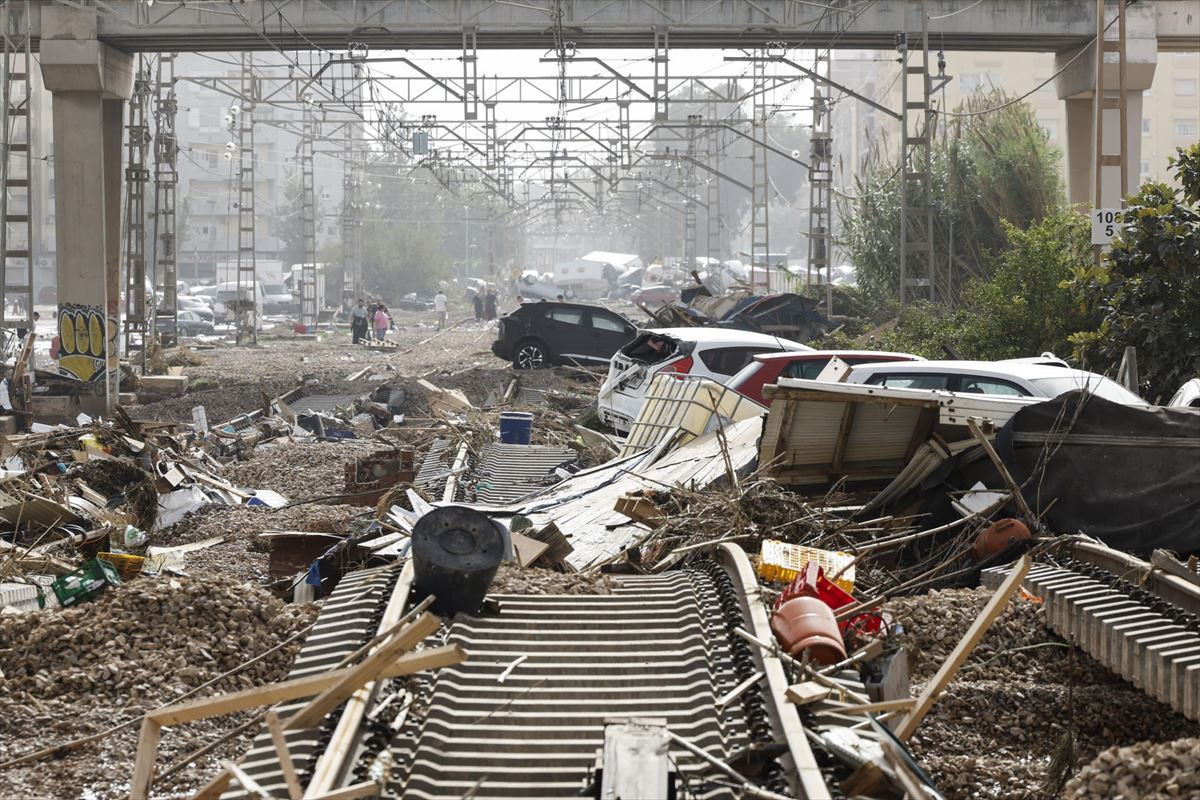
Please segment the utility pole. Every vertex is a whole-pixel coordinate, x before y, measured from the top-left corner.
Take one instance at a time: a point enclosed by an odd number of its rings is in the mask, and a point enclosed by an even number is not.
[[[686,157],[681,166],[685,170],[684,188],[686,195],[684,208],[685,212],[683,230],[683,257],[685,273],[696,268],[697,211],[696,206],[696,168],[694,160],[696,156],[696,140],[703,117],[698,114],[689,114],[688,119]]]
[[[236,128],[238,160],[237,179],[238,214],[237,287],[238,310],[233,313],[237,342],[242,345],[248,339],[252,344],[257,344],[257,293],[255,219],[254,121],[253,116],[257,95],[253,71],[253,55],[245,51],[241,56],[240,97],[230,108],[230,126]],[[248,320],[248,327],[243,321]]]
[[[1118,31],[1118,41],[1106,41],[1105,0],[1096,0],[1095,83],[1093,102],[1093,143],[1094,173],[1092,181],[1092,204],[1094,209],[1102,209],[1104,201],[1104,167],[1119,167],[1119,194],[1121,207],[1125,207],[1125,196],[1128,189],[1128,159],[1126,31],[1126,3],[1120,0],[1116,4]],[[1119,115],[1118,150],[1116,154],[1107,154],[1104,150],[1104,110],[1117,110]],[[1104,57],[1107,52],[1116,52],[1118,61],[1118,98],[1105,97]],[[1095,264],[1100,265],[1104,245],[1095,245],[1093,249]]]
[[[155,155],[155,188],[153,212],[154,272],[155,287],[163,292],[163,300],[151,323],[152,335],[157,332],[156,327],[159,319],[169,319],[166,332],[158,333],[162,346],[172,346],[178,341],[177,318],[176,194],[178,180],[177,163],[178,149],[175,128],[177,105],[174,82],[174,53],[162,53],[159,58],[156,76],[154,149]]]
[[[924,271],[928,279],[929,299],[935,300],[936,280],[934,261],[931,191],[933,119],[930,97],[932,88],[929,70],[929,41],[927,1],[920,0],[921,31],[919,64],[911,64],[911,42],[907,32],[897,35],[897,45],[901,52],[901,168],[900,278],[899,297],[902,308],[907,300],[909,282],[919,285],[919,280],[909,278],[912,268],[924,261]],[[919,89],[914,95],[909,84],[913,76],[920,81]]]
[[[125,174],[126,191],[124,228],[125,276],[124,350],[128,357],[136,350],[140,351],[138,359],[141,372],[145,374],[149,326],[147,312],[145,257],[146,232],[145,223],[145,195],[150,173],[147,162],[148,149],[151,140],[147,114],[150,101],[151,87],[148,63],[145,56],[140,56],[129,108],[129,121],[126,127],[127,159]],[[154,304],[152,297],[149,307],[153,311]]]
[[[756,276],[759,260],[765,266],[765,290],[770,292],[769,233],[769,183],[766,142],[767,133],[766,80],[765,70],[768,57],[768,52],[764,49],[758,51],[753,62],[752,107],[752,189],[750,266],[749,270],[751,289],[759,289]]]
[[[308,333],[315,328],[318,316],[316,253],[316,206],[314,161],[314,148],[319,126],[312,105],[307,103],[303,112],[303,133],[298,145],[302,195],[301,212],[302,235],[304,243],[304,259],[301,270],[301,323]]]
[[[720,152],[719,129],[711,126],[706,132],[706,162],[713,172],[706,178],[707,223],[706,231],[707,237],[707,254],[711,265],[714,261],[719,263],[722,255],[720,201]],[[716,104],[710,101],[707,106],[708,117],[711,121],[716,119]]]
[[[32,115],[30,70],[34,65],[31,52],[29,4],[9,1],[0,8],[0,36],[3,40],[3,60],[0,66],[0,90],[4,94],[0,101],[0,327],[6,328],[13,324],[32,332],[34,303],[33,278],[33,220]],[[10,305],[18,305],[18,311],[10,313]],[[12,235],[24,231],[24,243],[20,235]]]
[[[831,280],[830,248],[832,231],[832,110],[830,89],[824,82],[814,80],[813,85],[809,172],[810,194],[808,228],[808,259],[806,285],[812,286],[814,271],[819,278],[824,272],[824,283],[829,284]],[[830,50],[817,51],[813,72],[824,75],[830,75]],[[826,313],[832,312],[828,307]]]
[[[348,123],[343,155],[342,259],[343,265],[342,302],[344,307],[353,304],[355,295],[360,289],[362,219],[362,202],[361,131],[358,123],[352,121]],[[352,67],[353,86],[357,87],[362,74],[362,65],[356,62]]]

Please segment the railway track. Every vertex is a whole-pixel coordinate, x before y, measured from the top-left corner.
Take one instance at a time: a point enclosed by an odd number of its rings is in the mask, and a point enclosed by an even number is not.
[[[664,719],[669,730],[719,759],[729,759],[752,744],[787,743],[786,754],[752,779],[757,785],[791,796],[821,800],[830,796],[793,707],[784,698],[787,682],[779,661],[747,644],[732,631],[741,626],[768,640],[771,636],[750,564],[741,549],[725,545],[716,559],[697,568],[656,575],[620,577],[611,595],[494,595],[500,613],[475,617],[459,615],[426,642],[459,644],[469,653],[467,662],[431,673],[383,682],[330,716],[319,729],[289,733],[288,742],[303,778],[310,781],[309,796],[376,776],[384,785],[382,796],[412,798],[579,798],[590,782],[607,721],[632,717]],[[410,569],[356,573],[345,577],[323,609],[314,630],[298,656],[294,677],[331,667],[409,605]],[[680,799],[736,797],[727,778],[681,746],[670,749]],[[261,732],[241,766],[262,788],[285,797],[286,786],[268,731]],[[222,797],[230,799],[252,796],[232,786]]]
[[[1091,545],[1075,547],[1067,557],[1055,559],[1057,563],[1037,563],[1025,578],[1024,588],[1044,601],[1047,624],[1060,635],[1152,697],[1193,720],[1200,720],[1200,617],[1193,609],[1200,608],[1200,587],[1161,578],[1150,580],[1150,565],[1126,555]],[[984,585],[995,589],[1008,573],[1008,566],[985,570],[981,578]]]

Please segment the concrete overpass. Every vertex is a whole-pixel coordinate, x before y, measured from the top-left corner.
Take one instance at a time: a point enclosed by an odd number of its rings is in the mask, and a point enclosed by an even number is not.
[[[478,48],[553,49],[556,33],[584,49],[654,47],[656,33],[668,35],[671,48],[744,48],[782,41],[791,47],[891,49],[897,32],[920,30],[920,4],[903,0],[824,0],[820,3],[791,0],[560,0],[522,0],[518,3],[495,0],[289,0],[186,4],[162,0],[152,5],[140,0],[102,0],[85,4],[99,12],[97,36],[100,42],[123,51],[230,51],[316,48],[345,49],[349,42],[362,42],[376,49],[462,49],[465,31],[473,34]],[[1095,3],[1088,0],[985,0],[970,8],[972,0],[929,0],[928,11],[939,48],[949,50],[1063,51],[1088,42],[1095,32]],[[1161,49],[1196,49],[1200,40],[1200,2],[1196,0],[1158,0],[1139,4],[1153,8],[1156,35]],[[35,15],[35,45],[43,34]],[[555,8],[562,9],[561,23],[555,26]],[[30,5],[54,5],[44,0]]]

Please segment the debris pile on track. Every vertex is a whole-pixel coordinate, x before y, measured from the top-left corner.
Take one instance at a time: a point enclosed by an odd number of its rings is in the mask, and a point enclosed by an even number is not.
[[[1061,795],[1064,800],[1109,800],[1117,797],[1141,800],[1171,800],[1200,796],[1200,738],[1187,738],[1166,742],[1141,742],[1128,746],[1108,748],[1100,753],[1070,780]]]
[[[1068,775],[1105,747],[1144,740],[1169,741],[1180,736],[1200,734],[1200,727],[1152,700],[1049,632],[1044,624],[1041,604],[1020,596],[1012,601],[985,635],[912,740],[913,752],[948,800],[1049,796],[1057,786],[1060,768]],[[914,653],[913,692],[915,696],[947,657],[992,594],[984,589],[950,589],[890,600],[885,609],[906,631],[898,640]],[[1073,735],[1075,750],[1071,753],[1068,735]]]
[[[204,578],[146,578],[111,589],[92,604],[0,618],[0,682],[9,698],[30,696],[66,699],[72,694],[80,703],[97,696],[120,697],[136,702],[157,701],[186,690],[246,663],[250,658],[282,642],[312,623],[315,609],[307,605],[286,605],[260,588],[231,584],[225,577]],[[285,673],[300,644],[299,640],[220,682],[216,690],[245,688],[269,681]]]
[[[612,593],[613,583],[609,577],[599,574],[567,573],[535,568],[521,568],[510,565],[501,565],[489,589],[489,594],[556,595],[607,595]]]

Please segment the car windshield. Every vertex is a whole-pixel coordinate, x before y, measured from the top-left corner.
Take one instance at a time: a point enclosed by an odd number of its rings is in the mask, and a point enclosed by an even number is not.
[[[270,284],[264,286],[264,293],[271,295],[281,295],[290,294],[289,290],[282,284]]]
[[[1095,395],[1113,402],[1132,405],[1147,405],[1144,400],[1112,380],[1102,376],[1092,375],[1086,378],[1079,376],[1063,376],[1031,379],[1031,383],[1052,398],[1074,390],[1085,388]]]

